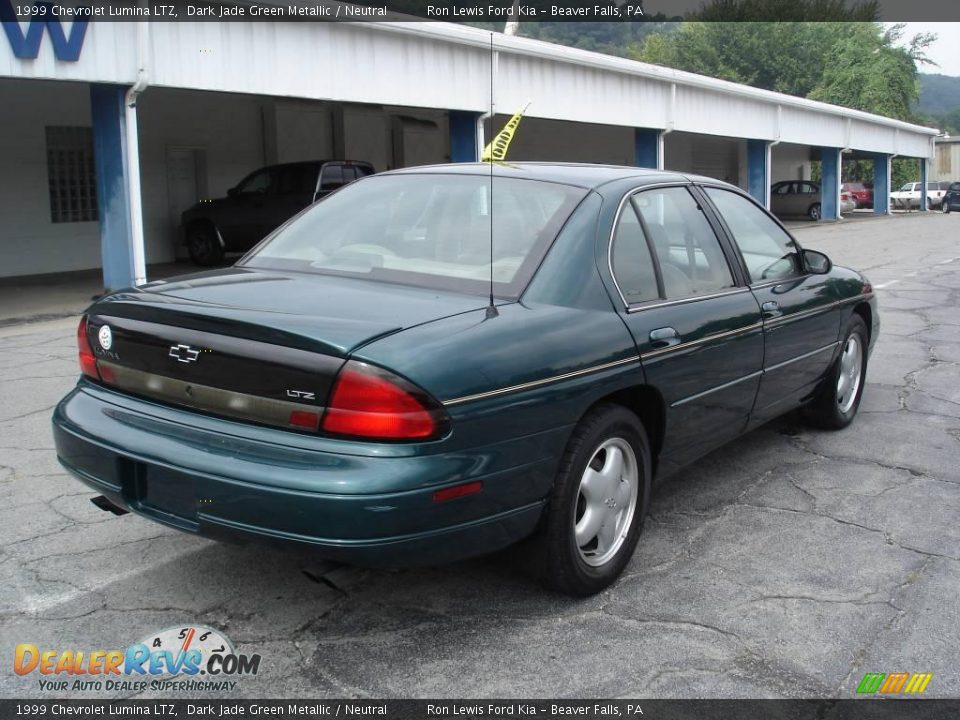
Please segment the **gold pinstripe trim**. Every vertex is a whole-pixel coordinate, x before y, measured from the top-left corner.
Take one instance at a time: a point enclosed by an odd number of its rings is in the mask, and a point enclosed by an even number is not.
[[[460,397],[443,401],[444,406],[454,405],[534,388],[568,379],[590,374],[632,363],[639,363],[639,356],[633,356],[623,359],[574,371],[551,377],[485,392]]]
[[[737,329],[716,333],[691,341],[647,352],[638,356],[634,356],[538,380],[442,401],[442,404],[446,407],[535,388],[628,364],[658,357],[713,341],[750,332],[764,327],[764,322],[760,321]],[[785,316],[784,320],[805,317],[818,312],[824,312],[837,306],[872,297],[872,294],[863,294],[832,303],[801,313]],[[779,318],[772,321],[766,321],[767,326],[781,322]],[[814,353],[822,351],[827,348],[819,348]]]

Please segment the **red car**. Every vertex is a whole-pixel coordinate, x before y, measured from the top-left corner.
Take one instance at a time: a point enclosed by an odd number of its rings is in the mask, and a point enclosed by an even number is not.
[[[849,182],[841,184],[841,192],[847,192],[852,196],[855,204],[855,208],[872,208],[874,203],[873,194],[873,187],[872,183]]]

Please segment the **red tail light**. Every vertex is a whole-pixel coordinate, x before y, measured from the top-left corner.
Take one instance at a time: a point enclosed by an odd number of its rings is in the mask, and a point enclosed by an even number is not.
[[[394,440],[431,439],[442,435],[448,427],[448,418],[440,405],[423,391],[405,380],[382,369],[361,362],[349,361],[339,373],[321,425],[325,432],[362,438]]]
[[[77,342],[80,368],[83,374],[95,380],[100,380],[100,376],[97,367],[96,358],[94,354],[87,335],[87,317],[83,316],[79,324],[77,331]]]

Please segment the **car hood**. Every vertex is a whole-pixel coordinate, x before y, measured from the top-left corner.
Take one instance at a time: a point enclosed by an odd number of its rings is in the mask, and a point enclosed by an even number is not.
[[[234,267],[156,282],[111,294],[91,306],[88,312],[103,316],[121,317],[218,333],[312,350],[342,357],[368,342],[404,329],[481,308],[486,305],[486,299],[478,296],[422,289],[357,279]]]

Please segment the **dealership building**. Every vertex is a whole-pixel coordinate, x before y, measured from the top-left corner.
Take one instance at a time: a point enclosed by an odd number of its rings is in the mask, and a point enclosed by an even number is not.
[[[368,161],[379,171],[412,165],[476,160],[491,131],[529,101],[529,108],[510,148],[509,159],[590,162],[662,168],[706,175],[735,183],[768,205],[771,182],[810,178],[811,162],[822,162],[822,219],[838,219],[841,160],[866,157],[875,161],[875,213],[887,213],[891,157],[919,158],[921,180],[934,153],[935,130],[870,114],[633,61],[518,37],[493,34],[494,59],[489,31],[438,22],[74,22],[51,19],[3,23],[0,56],[0,278],[102,268],[106,289],[144,281],[150,265],[169,262],[185,254],[179,242],[181,212],[199,200],[221,196],[252,170],[271,164],[328,157]],[[492,72],[496,115],[489,118]]]

